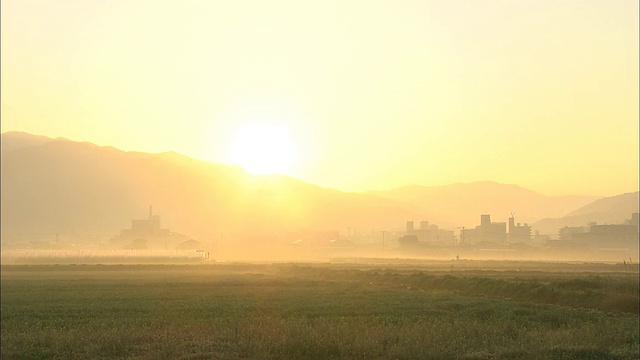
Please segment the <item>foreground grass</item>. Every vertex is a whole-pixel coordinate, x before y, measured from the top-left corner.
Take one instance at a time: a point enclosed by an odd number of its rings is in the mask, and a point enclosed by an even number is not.
[[[481,359],[499,358],[528,359],[637,359],[639,355],[638,279],[614,274],[603,276],[577,273],[569,276],[545,272],[530,276],[514,273],[489,274],[475,273],[434,274],[418,270],[356,269],[331,266],[244,265],[175,266],[47,266],[3,267],[1,299],[1,358],[7,359],[77,358],[196,359],[221,358],[458,358]]]

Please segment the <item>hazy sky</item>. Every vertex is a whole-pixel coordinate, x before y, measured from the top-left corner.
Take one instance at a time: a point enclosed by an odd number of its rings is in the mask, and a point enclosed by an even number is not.
[[[390,188],[410,184],[434,185],[485,180],[517,184],[547,194],[611,195],[638,190],[638,3],[634,0],[528,0],[318,1],[240,0],[218,1],[58,1],[2,0],[2,132],[15,130],[147,152],[177,151],[193,157],[223,163],[232,163],[240,156],[231,152],[240,133],[266,126],[277,128],[279,142],[289,142],[283,149],[296,149],[287,174],[319,185],[352,191]]]

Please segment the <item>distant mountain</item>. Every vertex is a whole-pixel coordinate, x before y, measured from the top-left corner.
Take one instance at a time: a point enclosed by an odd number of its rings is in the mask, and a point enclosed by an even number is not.
[[[591,222],[603,224],[620,224],[624,223],[631,218],[631,213],[638,212],[639,204],[639,191],[632,193],[627,193],[611,197],[599,199],[588,204],[559,218],[550,218],[544,219],[533,224],[533,228],[545,234],[557,234],[558,230],[565,226],[584,226]]]
[[[348,230],[370,234],[372,230],[395,229],[403,228],[406,220],[426,220],[443,228],[472,227],[479,224],[480,214],[491,214],[494,221],[506,221],[513,211],[517,222],[530,223],[546,218],[573,217],[581,225],[589,221],[608,222],[612,223],[629,217],[631,205],[616,205],[605,199],[586,206],[598,198],[585,196],[545,196],[517,186],[486,181],[435,187],[413,185],[391,190],[362,193],[348,193],[320,187],[282,175],[257,176],[249,174],[240,167],[199,161],[173,152],[154,154],[121,151],[112,147],[102,147],[89,143],[11,132],[2,134],[1,189],[1,227],[2,241],[37,239],[54,239],[57,234],[76,234],[104,239],[118,235],[121,229],[130,228],[132,218],[146,218],[149,204],[161,218],[161,226],[206,242],[224,238],[231,233],[248,235],[273,234],[302,230],[337,230],[345,234]],[[550,227],[552,234],[557,232],[556,225],[533,224],[543,230]],[[603,218],[613,208],[618,209],[614,218]],[[600,217],[579,217],[600,212]],[[626,200],[635,203],[637,210],[638,192],[634,199]]]
[[[591,196],[546,196],[515,185],[502,184],[488,181],[429,187],[414,185],[399,188],[387,191],[375,191],[369,193],[409,204],[415,207],[458,226],[472,227],[480,223],[480,214],[491,214],[493,221],[506,221],[513,212],[517,222],[530,223],[543,218],[561,216],[596,199]]]
[[[53,139],[43,136],[32,135],[27,133],[21,132],[8,132],[3,134],[2,135],[2,140],[0,144],[1,151],[2,153],[27,147],[40,145],[49,142]]]
[[[272,234],[304,229],[313,230],[338,230],[344,233],[349,228],[369,233],[373,229],[386,229],[403,224],[406,219],[425,216],[410,206],[372,195],[346,193],[313,185],[285,176],[253,176],[236,166],[222,165],[197,160],[175,153],[152,154],[121,151],[111,147],[104,147],[61,139],[52,139],[20,133],[4,133],[2,137],[2,241],[39,238],[52,240],[57,233],[76,233],[84,236],[107,237],[118,235],[119,231],[130,226],[132,218],[146,218],[148,205],[153,205],[154,213],[161,215],[161,226],[206,241],[216,240],[229,233],[258,234]]]
[[[580,208],[567,214],[566,217],[571,217],[598,214],[606,214],[613,217],[612,221],[616,221],[616,223],[624,219],[628,219],[631,213],[638,212],[639,202],[639,192],[638,191],[631,193],[627,193],[615,196],[599,199]],[[610,220],[602,220],[606,222]]]

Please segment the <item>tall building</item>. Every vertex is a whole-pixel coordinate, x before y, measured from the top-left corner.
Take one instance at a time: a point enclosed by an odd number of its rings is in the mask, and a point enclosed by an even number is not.
[[[480,224],[473,229],[462,229],[461,236],[467,244],[490,243],[504,245],[507,238],[506,222],[492,222],[491,219],[490,214],[481,214]]]
[[[135,237],[158,236],[164,236],[169,235],[169,230],[160,228],[160,215],[154,215],[151,206],[149,206],[149,214],[147,219],[132,219],[131,229],[125,229],[121,231],[121,237]]]
[[[437,225],[433,224],[429,225],[429,221],[420,221],[420,228],[415,230],[413,221],[407,221],[406,231],[405,235],[401,239],[401,244],[414,244],[418,243],[424,244],[444,246],[449,246],[453,244],[454,240],[454,232],[449,230],[439,229]]]
[[[509,218],[508,237],[510,242],[528,242],[531,238],[531,226],[526,223],[522,226],[519,222],[516,225],[514,216],[513,215]]]
[[[580,245],[584,245],[601,248],[617,248],[638,249],[639,238],[638,217],[638,213],[633,213],[630,220],[623,224],[603,224],[591,223],[587,226],[579,227],[564,227],[559,230],[561,240]]]
[[[429,228],[429,221],[421,221],[420,224],[420,230],[428,230]]]
[[[407,221],[406,224],[406,231],[409,232],[413,231],[414,229],[414,222],[412,221]]]

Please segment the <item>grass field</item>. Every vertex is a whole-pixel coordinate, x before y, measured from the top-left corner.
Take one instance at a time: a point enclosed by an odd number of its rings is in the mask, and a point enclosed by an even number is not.
[[[524,262],[437,262],[418,261],[390,263],[148,265],[59,265],[3,266],[1,296],[1,359],[77,359],[100,358],[166,359],[253,358],[414,359],[634,359],[639,358],[638,268],[612,264],[563,264]]]

